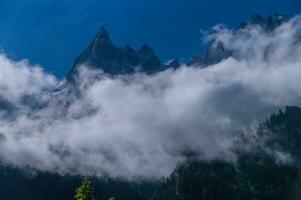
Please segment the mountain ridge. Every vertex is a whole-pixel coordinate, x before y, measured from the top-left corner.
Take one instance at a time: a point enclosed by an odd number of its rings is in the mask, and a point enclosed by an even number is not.
[[[176,69],[181,65],[176,58],[169,61],[163,64],[152,48],[147,44],[142,45],[140,49],[137,50],[133,48],[128,44],[124,47],[119,47],[113,44],[109,34],[103,25],[97,32],[94,38],[85,50],[76,58],[72,67],[67,76],[67,80],[73,80],[77,78],[78,74],[78,69],[80,65],[85,65],[92,69],[100,69],[105,73],[113,76],[118,75],[132,74],[136,72],[140,72],[148,74],[152,74],[160,72],[170,68]],[[223,60],[235,55],[233,51],[229,49],[227,49],[223,43],[213,38],[208,44],[205,50],[205,55],[195,55],[188,59],[185,64],[189,67],[192,66],[204,67],[218,63]],[[264,17],[258,14],[252,16],[248,22],[242,22],[239,26],[237,30],[241,30],[246,28],[249,26],[259,26],[265,31],[272,31],[289,20],[288,16],[275,13],[272,16]]]
[[[144,72],[150,74],[163,70],[163,66],[151,47],[147,44],[144,44],[140,49],[136,50],[129,45],[128,44],[124,47],[119,47],[113,44],[109,35],[105,28],[101,27],[97,32],[95,37],[86,49],[76,58],[73,66],[67,77],[68,81],[74,79],[77,75],[78,67],[81,65],[85,65],[93,69],[101,69],[105,73],[112,75],[131,74],[135,72]]]

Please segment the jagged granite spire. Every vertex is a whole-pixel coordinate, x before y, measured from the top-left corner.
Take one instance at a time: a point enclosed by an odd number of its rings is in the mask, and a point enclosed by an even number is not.
[[[76,59],[72,69],[67,78],[69,80],[74,80],[78,74],[78,66],[83,64],[93,69],[101,69],[105,73],[112,75],[129,74],[139,71],[145,73],[155,73],[161,71],[163,68],[159,59],[155,54],[153,50],[150,46],[146,44],[141,47],[138,52],[134,49],[127,45],[123,48],[118,47],[113,44],[109,35],[105,28],[101,27],[98,31],[95,37],[90,44]]]
[[[163,69],[161,63],[159,59],[155,54],[153,50],[148,44],[144,44],[138,51],[137,54],[139,58],[139,64],[142,68],[141,70],[142,72],[151,73],[155,73],[160,71]]]
[[[100,27],[96,35],[96,39],[94,39],[104,43],[111,43],[111,39],[107,31],[103,25],[102,27]]]
[[[95,38],[92,43],[91,46],[92,44],[92,52],[96,52],[99,48],[105,48],[109,46],[113,45],[110,37],[108,33],[104,27],[102,26],[98,31]]]

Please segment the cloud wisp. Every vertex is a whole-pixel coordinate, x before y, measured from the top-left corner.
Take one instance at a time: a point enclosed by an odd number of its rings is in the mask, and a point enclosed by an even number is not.
[[[252,134],[251,128],[275,110],[289,104],[299,105],[301,101],[301,88],[299,84],[301,69],[301,19],[297,17],[271,32],[265,32],[260,27],[250,26],[244,29],[233,31],[219,26],[212,37],[221,42],[233,52],[233,56],[214,65],[203,68],[182,66],[176,70],[170,69],[154,75],[139,74],[110,77],[98,71],[91,71],[83,66],[80,71],[79,86],[79,95],[74,96],[67,91],[53,93],[48,91],[59,83],[54,77],[45,73],[38,67],[33,67],[24,61],[15,62],[2,55],[0,57],[0,99],[15,108],[12,118],[0,117],[0,159],[3,164],[61,173],[76,173],[84,175],[107,175],[114,178],[158,178],[166,176],[180,163],[190,156],[203,160],[222,159],[233,161],[236,157],[234,149],[237,144],[238,133],[245,132]]]

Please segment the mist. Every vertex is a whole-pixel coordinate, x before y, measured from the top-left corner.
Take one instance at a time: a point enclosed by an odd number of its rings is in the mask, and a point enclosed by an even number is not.
[[[216,42],[220,41],[233,51],[233,56],[207,68],[197,66],[191,67],[183,65],[178,69],[171,69],[152,75],[137,73],[130,75],[110,76],[83,65],[80,69],[76,94],[71,90],[74,86],[59,80],[43,71],[41,66],[32,66],[25,61],[16,62],[4,55],[0,55],[0,94],[1,98],[0,137],[0,160],[2,164],[26,169],[47,171],[63,174],[67,173],[84,175],[107,176],[114,178],[133,179],[139,178],[154,179],[168,176],[177,165],[190,157],[205,161],[219,159],[235,162],[237,146],[241,133],[253,135],[258,124],[273,112],[287,105],[300,105],[301,95],[300,79],[301,69],[301,17],[296,17],[269,33],[256,26],[249,26],[241,30],[230,30],[223,26],[214,26],[214,33],[207,36],[206,41],[214,38]],[[54,91],[58,85],[63,85],[63,89]],[[6,113],[8,104],[13,111]]]

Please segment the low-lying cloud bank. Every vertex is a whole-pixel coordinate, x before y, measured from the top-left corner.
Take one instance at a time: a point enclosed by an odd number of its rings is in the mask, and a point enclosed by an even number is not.
[[[110,77],[100,72],[91,71],[83,67],[80,74],[80,95],[74,97],[67,89],[55,93],[50,89],[59,83],[53,76],[45,73],[38,67],[32,67],[26,61],[13,62],[4,55],[0,55],[0,94],[1,98],[0,139],[0,159],[3,164],[62,173],[78,173],[84,175],[106,175],[116,178],[160,178],[168,175],[178,163],[183,161],[190,155],[203,160],[218,159],[235,160],[234,148],[238,145],[237,140],[238,133],[244,132],[252,135],[252,128],[273,111],[286,105],[299,105],[301,101],[300,77],[301,73],[301,19],[297,17],[284,24],[272,32],[265,32],[258,27],[250,26],[242,30],[234,31],[219,27],[212,36],[223,43],[234,52],[232,57],[214,65],[203,68],[182,66],[176,70],[171,69],[151,76],[140,74],[126,76]],[[4,112],[8,105],[15,108],[11,114]]]

